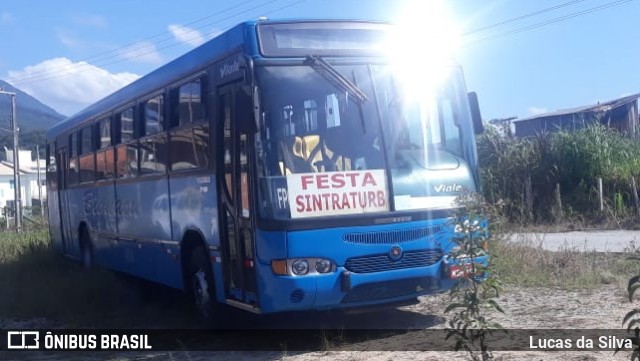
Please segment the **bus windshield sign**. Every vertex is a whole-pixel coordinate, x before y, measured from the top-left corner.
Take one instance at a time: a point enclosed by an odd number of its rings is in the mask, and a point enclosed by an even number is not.
[[[310,54],[319,55],[346,55],[374,53],[380,55],[383,49],[383,45],[388,34],[389,24],[361,23],[345,22],[319,23],[309,22],[307,23],[286,23],[262,24],[258,26],[258,33],[260,48],[262,55],[268,57],[275,56],[295,56],[304,57]]]
[[[287,185],[289,192],[289,206],[291,210],[291,218],[297,218],[367,213],[388,211],[388,194],[384,170],[372,169],[373,170],[359,171],[291,174],[287,175]]]

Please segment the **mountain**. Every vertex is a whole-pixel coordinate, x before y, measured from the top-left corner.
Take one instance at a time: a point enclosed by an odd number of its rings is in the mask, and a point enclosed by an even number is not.
[[[66,117],[60,114],[53,109],[26,93],[4,81],[0,79],[0,88],[4,91],[16,93],[16,116],[19,128],[23,131],[38,130],[45,130]],[[0,127],[4,127],[8,126],[7,120],[10,119],[11,99],[9,96],[4,96],[0,95]]]

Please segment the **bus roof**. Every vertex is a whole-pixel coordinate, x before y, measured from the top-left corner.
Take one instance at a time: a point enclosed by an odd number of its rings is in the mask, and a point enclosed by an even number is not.
[[[389,25],[381,22],[356,20],[264,20],[260,19],[243,22],[239,24],[183,55],[162,66],[62,121],[52,126],[46,133],[48,141],[53,140],[67,131],[81,126],[85,123],[100,117],[107,116],[112,111],[125,108],[133,104],[133,100],[150,95],[155,91],[178,81],[182,78],[204,69],[218,59],[218,55],[237,50],[241,50],[246,54],[254,58],[263,56],[257,43],[256,25],[270,25],[283,24],[293,26],[297,24],[317,24],[330,26],[339,23],[350,25]],[[292,56],[289,52],[272,54],[283,56]]]

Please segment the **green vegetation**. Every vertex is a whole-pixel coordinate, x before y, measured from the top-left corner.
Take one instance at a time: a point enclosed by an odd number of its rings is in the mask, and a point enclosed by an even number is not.
[[[518,225],[547,224],[561,222],[576,224],[613,223],[630,226],[636,213],[632,182],[633,177],[640,183],[640,143],[629,138],[616,130],[600,124],[595,124],[572,132],[543,133],[531,138],[517,138],[509,136],[495,128],[490,128],[478,138],[478,148],[481,165],[483,192],[486,198],[495,204],[504,204],[503,214],[508,216],[510,221]],[[604,211],[600,212],[597,183],[598,177],[603,179]],[[556,191],[557,184],[560,190],[561,209],[557,200]]]
[[[191,327],[185,324],[190,318],[185,314],[186,306],[181,293],[163,287],[152,285],[123,276],[107,270],[84,270],[81,265],[66,258],[53,250],[50,243],[47,229],[38,229],[24,232],[18,235],[11,232],[0,232],[0,288],[2,292],[0,299],[0,319],[29,319],[43,317],[51,321],[63,323],[67,327],[100,327],[104,328],[139,327]]]
[[[195,327],[187,302],[181,293],[167,288],[132,279],[107,270],[84,270],[81,265],[62,256],[51,248],[47,231],[43,229],[33,229],[18,235],[11,232],[0,232],[0,288],[2,292],[0,299],[0,319],[31,319],[39,317],[71,327],[143,327],[148,328],[159,327],[176,328]],[[490,250],[495,263],[493,268],[504,284],[523,286],[551,286],[565,288],[594,288],[606,283],[624,285],[631,275],[640,274],[640,262],[629,260],[624,255],[586,252],[575,249],[552,252],[543,250],[533,242],[529,245],[511,244],[499,240],[492,243]],[[495,221],[491,227],[499,226],[501,222]]]
[[[450,267],[460,266],[464,269],[468,268],[457,281],[450,293],[450,301],[444,312],[452,314],[447,323],[447,334],[446,339],[456,340],[455,349],[467,351],[472,360],[489,360],[494,357],[488,343],[488,339],[492,333],[497,332],[503,328],[500,324],[492,320],[491,316],[495,312],[504,313],[498,302],[499,295],[502,291],[502,284],[495,266],[495,256],[486,259],[487,255],[487,246],[498,240],[501,234],[493,233],[491,238],[488,237],[489,233],[484,227],[484,219],[492,213],[484,200],[479,197],[464,197],[461,202],[465,207],[465,211],[457,216],[453,222],[460,236],[454,239],[457,247],[450,255]]]
[[[544,250],[532,241],[528,245],[509,243],[495,243],[491,253],[496,255],[496,270],[505,284],[532,287],[556,287],[570,289],[592,289],[605,284],[617,284],[622,289],[630,276],[640,272],[640,263],[629,260],[626,255],[611,253],[601,253],[573,248],[566,248],[555,252]]]
[[[630,334],[633,346],[633,350],[630,359],[633,360],[640,360],[640,308],[634,308],[625,315],[622,322],[622,326],[626,328],[627,332]],[[637,274],[629,279],[627,286],[628,300],[633,303],[636,291],[640,288],[640,274]],[[637,251],[636,253],[631,259],[637,262],[640,258]],[[620,350],[616,350],[617,354]]]
[[[45,130],[41,129],[37,129],[33,130],[21,130],[19,133],[19,145],[20,149],[30,149],[34,158],[36,157],[36,146],[39,146],[40,159],[43,160],[45,159],[46,148],[45,147],[46,141]],[[3,160],[6,155],[2,147],[6,147],[9,149],[13,149],[13,135],[9,132],[0,132],[0,154],[2,154]]]

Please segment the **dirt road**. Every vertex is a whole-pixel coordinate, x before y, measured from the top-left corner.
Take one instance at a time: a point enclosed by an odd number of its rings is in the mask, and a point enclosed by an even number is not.
[[[0,356],[3,360],[20,359],[56,361],[70,359],[81,360],[194,360],[276,360],[299,361],[334,360],[378,361],[399,360],[455,360],[469,358],[465,353],[448,352],[416,351],[424,341],[424,334],[412,331],[419,330],[445,328],[444,309],[449,297],[444,294],[431,297],[423,297],[418,304],[391,311],[332,317],[322,316],[295,317],[291,315],[264,321],[272,324],[277,321],[280,328],[303,327],[319,322],[332,328],[339,324],[347,328],[355,328],[412,330],[381,338],[374,337],[365,343],[336,345],[329,342],[317,352],[296,352],[283,349],[271,352],[193,352],[189,351],[169,352],[79,354],[75,353],[58,353],[52,354],[34,353],[6,354]],[[499,301],[505,310],[505,314],[496,314],[494,319],[508,329],[620,329],[623,315],[634,306],[627,301],[625,291],[619,286],[607,285],[594,290],[582,290],[570,291],[546,288],[508,288]],[[535,351],[503,351],[494,353],[497,358],[505,360],[620,360],[629,359],[629,353],[623,352],[615,355],[610,351],[589,352]],[[46,326],[46,320],[0,320],[1,329],[16,327],[22,328]],[[380,351],[390,349],[396,351]],[[255,326],[260,327],[259,322]]]
[[[608,230],[606,231],[582,231],[551,233],[517,233],[512,235],[510,239],[513,242],[525,243],[533,246],[539,246],[547,250],[555,251],[568,248],[572,249],[588,251],[609,252],[623,252],[634,246],[640,246],[640,231],[618,230]]]

